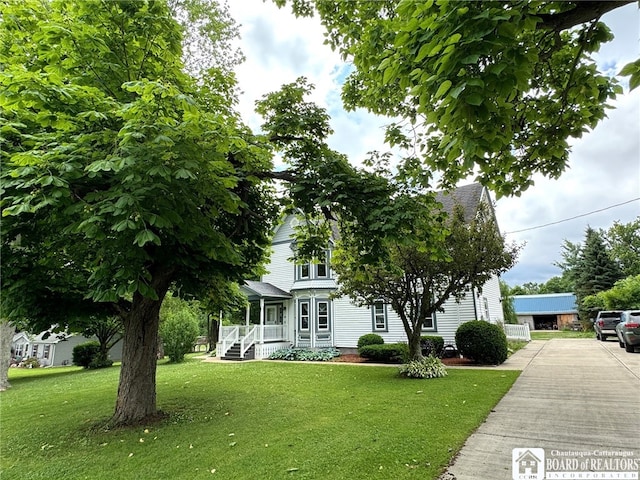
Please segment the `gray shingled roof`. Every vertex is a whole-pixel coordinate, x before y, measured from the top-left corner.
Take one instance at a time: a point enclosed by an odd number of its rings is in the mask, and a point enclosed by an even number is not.
[[[458,187],[453,191],[448,193],[442,192],[438,192],[436,198],[443,206],[443,210],[448,213],[452,213],[455,204],[459,204],[463,207],[465,214],[465,220],[469,221],[474,217],[478,209],[484,188],[480,183],[474,183],[464,186]]]
[[[254,281],[246,280],[244,285],[240,286],[249,296],[279,298],[292,298],[291,294],[269,283],[263,282]]]

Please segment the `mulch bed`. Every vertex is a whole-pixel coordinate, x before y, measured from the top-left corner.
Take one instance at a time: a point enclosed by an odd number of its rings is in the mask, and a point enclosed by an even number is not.
[[[371,362],[367,359],[361,357],[357,354],[344,354],[331,360],[332,362],[349,363],[374,363],[376,362]],[[476,365],[473,361],[465,358],[461,358],[445,358],[441,359],[443,363],[447,366]]]

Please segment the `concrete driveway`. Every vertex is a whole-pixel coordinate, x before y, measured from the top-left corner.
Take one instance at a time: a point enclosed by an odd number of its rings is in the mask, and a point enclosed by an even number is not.
[[[626,353],[613,339],[603,342],[592,339],[555,339],[546,341],[534,341],[509,359],[502,368],[523,368],[522,373],[512,388],[498,404],[487,419],[467,441],[441,480],[478,480],[570,478],[613,478],[638,479],[638,465],[640,461],[640,353]],[[543,470],[523,472],[517,470],[519,457],[541,460],[533,466]],[[595,476],[604,469],[618,476]],[[576,472],[583,470],[594,476],[579,476]]]

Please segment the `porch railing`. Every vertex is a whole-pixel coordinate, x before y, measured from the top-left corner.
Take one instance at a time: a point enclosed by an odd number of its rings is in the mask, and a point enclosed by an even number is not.
[[[224,356],[227,352],[239,338],[239,326],[223,326],[221,331],[221,335],[222,341],[221,340],[222,349],[221,347],[220,357]]]
[[[242,356],[251,345],[260,341],[266,342],[286,340],[285,333],[285,329],[284,325],[264,325],[261,330],[259,325],[233,325],[229,326],[222,326],[220,338],[221,350],[221,356],[224,356],[229,349],[236,343],[241,341]]]
[[[244,358],[246,353],[253,344],[255,344],[256,340],[257,327],[255,326],[250,329],[248,333],[242,337],[240,344],[241,358]]]
[[[262,338],[263,341],[267,341],[284,340],[285,336],[284,325],[266,325],[263,327]]]
[[[522,325],[508,324],[503,325],[504,329],[507,339],[512,340],[519,340],[530,341],[531,337],[529,327],[526,323]]]

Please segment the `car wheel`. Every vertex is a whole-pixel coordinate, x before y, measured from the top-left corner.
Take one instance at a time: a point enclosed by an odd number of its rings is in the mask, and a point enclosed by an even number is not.
[[[596,340],[601,340],[600,335],[600,333],[599,335],[596,331]]]
[[[633,353],[634,351],[634,347],[633,345],[625,344],[625,351],[629,353]]]
[[[607,337],[603,334],[600,335],[600,340],[604,342],[604,340],[605,342]]]
[[[621,348],[625,348],[625,345],[623,341],[619,339],[618,338],[619,347]]]

